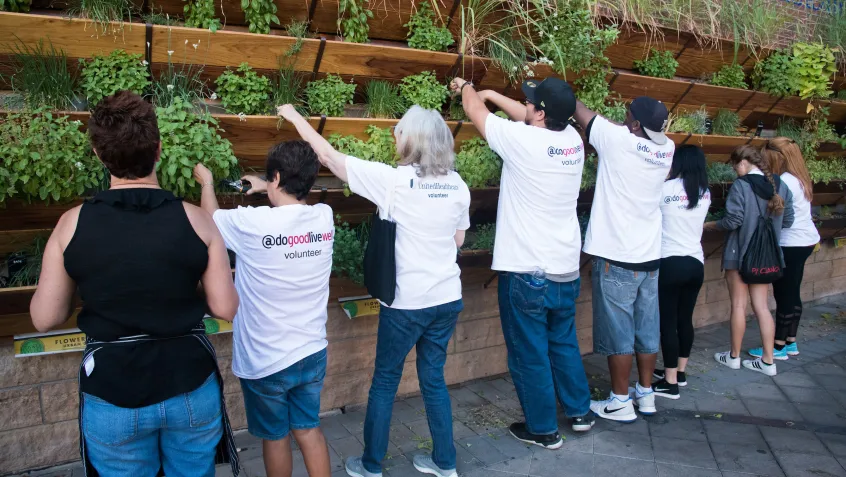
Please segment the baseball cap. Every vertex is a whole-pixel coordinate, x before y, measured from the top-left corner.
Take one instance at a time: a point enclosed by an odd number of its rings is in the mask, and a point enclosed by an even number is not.
[[[554,77],[550,77],[539,82],[535,80],[527,80],[523,82],[522,89],[528,101],[532,103],[536,109],[544,111],[546,116],[560,121],[565,122],[570,119],[575,112],[576,108],[576,98],[570,86],[566,81]]]
[[[663,145],[667,143],[668,139],[665,133],[668,117],[668,111],[666,107],[662,102],[650,97],[642,96],[635,99],[631,104],[629,109],[634,119],[639,121],[644,132],[649,139],[659,145]]]

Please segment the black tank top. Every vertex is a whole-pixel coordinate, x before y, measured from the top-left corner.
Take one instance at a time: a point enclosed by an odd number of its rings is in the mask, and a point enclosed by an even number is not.
[[[88,336],[99,341],[112,341],[129,336],[150,335],[158,340],[105,346],[95,353],[93,371],[80,373],[80,390],[118,406],[136,408],[154,404],[195,389],[215,370],[216,364],[210,354],[196,338],[187,335],[202,321],[206,308],[205,301],[198,291],[198,285],[208,263],[208,248],[191,226],[182,202],[169,192],[158,189],[134,188],[103,191],[82,205],[75,233],[64,253],[65,269],[77,285],[83,306],[78,318],[78,326]]]

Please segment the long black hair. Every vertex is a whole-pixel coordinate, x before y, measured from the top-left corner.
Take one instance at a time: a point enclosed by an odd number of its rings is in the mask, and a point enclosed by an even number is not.
[[[693,145],[682,145],[675,150],[668,180],[681,178],[688,198],[688,209],[692,209],[697,206],[701,195],[707,191],[709,185],[708,181],[706,161],[704,153],[700,147]]]

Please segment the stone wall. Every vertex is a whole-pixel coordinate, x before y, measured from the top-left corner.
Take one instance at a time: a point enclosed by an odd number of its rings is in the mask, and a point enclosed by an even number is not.
[[[77,370],[81,354],[74,353],[15,359],[11,342],[7,340],[0,345],[0,475],[49,466],[78,459],[77,405]],[[482,285],[493,276],[491,271],[474,269],[465,272],[464,309],[450,344],[445,373],[448,385],[507,372],[506,351],[499,323],[496,295],[496,279],[486,288]],[[353,296],[361,290],[337,291],[334,285],[327,330],[329,335],[328,366],[322,401],[323,409],[328,410],[366,402],[375,354],[377,318],[372,316],[347,319],[336,302],[337,296]],[[802,292],[803,300],[817,301],[846,291],[846,248],[835,249],[829,242],[807,262]],[[719,253],[710,252],[716,255],[706,260],[706,282],[701,291],[694,318],[697,327],[728,320],[730,306],[727,288],[721,275]],[[212,335],[224,374],[226,399],[234,428],[244,428],[246,424],[240,387],[230,370],[231,335]],[[583,267],[581,295],[577,307],[577,326],[582,353],[592,352],[590,263]],[[399,394],[404,395],[418,392],[414,351],[407,359]]]

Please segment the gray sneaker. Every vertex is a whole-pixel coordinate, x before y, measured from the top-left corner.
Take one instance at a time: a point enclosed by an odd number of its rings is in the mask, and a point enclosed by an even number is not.
[[[363,466],[361,457],[350,457],[346,460],[345,469],[348,475],[354,477],[382,477],[382,473],[372,473],[367,471]]]
[[[430,455],[419,454],[414,456],[413,461],[414,467],[421,473],[434,475],[440,477],[457,477],[456,469],[444,470],[442,469],[434,463]]]

